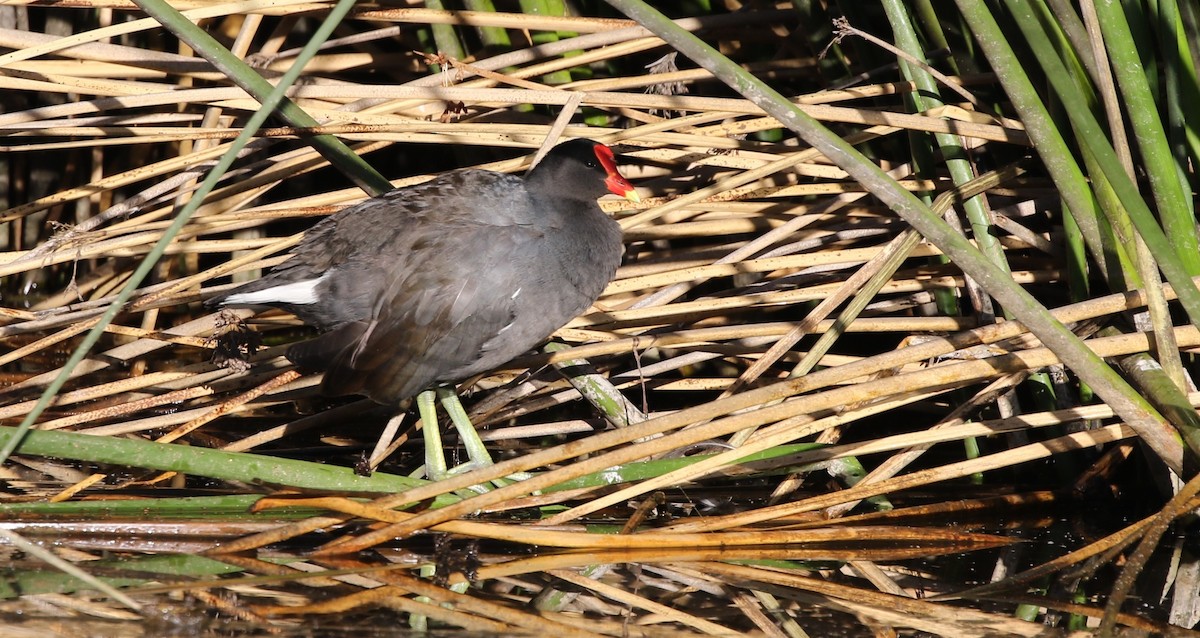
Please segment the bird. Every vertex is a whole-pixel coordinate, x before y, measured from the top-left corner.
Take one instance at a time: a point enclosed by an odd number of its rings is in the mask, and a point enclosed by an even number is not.
[[[491,464],[490,456],[458,400],[453,384],[497,367],[530,350],[593,304],[612,280],[624,254],[620,226],[600,209],[597,199],[610,192],[640,202],[634,186],[620,174],[613,149],[590,139],[578,138],[556,145],[523,177],[482,169],[451,171],[420,185],[398,188],[346,208],[315,224],[289,253],[290,257],[260,278],[205,301],[206,308],[266,306],[284,309],[318,330],[318,337],[292,344],[284,355],[302,371],[324,372],[320,390],[327,396],[361,395],[400,412],[414,395],[425,427],[425,476],[434,481],[456,472]],[[434,412],[435,396],[446,407],[471,462],[447,471]]]

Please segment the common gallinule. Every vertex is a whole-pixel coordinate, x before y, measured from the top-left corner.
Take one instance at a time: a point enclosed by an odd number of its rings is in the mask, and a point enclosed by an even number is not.
[[[416,394],[426,430],[426,474],[438,479],[447,474],[433,411],[435,391],[450,414],[474,466],[492,462],[482,442],[464,413],[450,384],[501,365],[526,352],[591,305],[613,277],[622,255],[621,228],[600,209],[596,200],[608,191],[638,202],[634,187],[619,174],[612,149],[591,140],[577,139],[557,145],[524,178],[475,168],[453,172],[416,186],[397,189],[345,209],[316,224],[290,253],[290,258],[263,277],[206,302],[206,306],[271,306],[287,310],[322,332],[318,337],[291,345],[285,356],[304,370],[323,371],[322,392],[332,396],[360,394],[387,406],[398,406]]]

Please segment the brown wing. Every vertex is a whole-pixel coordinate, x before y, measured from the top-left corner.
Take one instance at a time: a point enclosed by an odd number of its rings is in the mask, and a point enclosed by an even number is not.
[[[293,346],[287,356],[302,367],[326,370],[322,390],[330,395],[363,394],[380,403],[394,405],[438,383],[458,381],[465,376],[500,365],[516,354],[530,348],[557,326],[533,337],[513,331],[519,342],[496,340],[517,318],[516,291],[535,285],[536,272],[513,262],[513,256],[534,253],[542,234],[528,227],[514,226],[495,227],[475,224],[441,228],[428,227],[429,233],[407,257],[405,267],[389,274],[390,280],[379,296],[371,317],[342,325],[316,339]],[[467,275],[459,264],[471,264]],[[420,255],[431,257],[422,264]]]
[[[501,227],[525,224],[529,203],[521,178],[487,171],[467,170],[444,175],[424,184],[396,190],[350,207],[314,225],[292,251],[289,259],[262,278],[207,302],[211,308],[224,302],[225,297],[273,289],[287,284],[322,279],[317,291],[321,302],[304,304],[265,300],[260,304],[283,308],[323,331],[359,321],[368,321],[374,316],[377,297],[387,283],[380,280],[382,270],[417,267],[430,236],[450,232],[457,227],[484,226]]]

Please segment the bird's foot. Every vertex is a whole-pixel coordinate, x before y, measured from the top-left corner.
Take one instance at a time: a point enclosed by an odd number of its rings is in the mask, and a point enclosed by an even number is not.
[[[489,461],[485,462],[471,461],[442,471],[426,472],[426,478],[430,481],[438,481],[446,479],[462,474],[494,465]],[[494,479],[485,484],[477,484],[469,487],[470,490],[481,494],[489,491],[494,488],[499,488],[531,478],[531,474],[527,472],[518,472],[499,478]]]

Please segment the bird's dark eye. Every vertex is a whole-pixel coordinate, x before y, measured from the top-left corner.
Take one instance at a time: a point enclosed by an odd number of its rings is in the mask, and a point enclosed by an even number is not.
[[[585,165],[589,168],[595,168],[598,166],[597,162],[593,161],[587,161]]]

